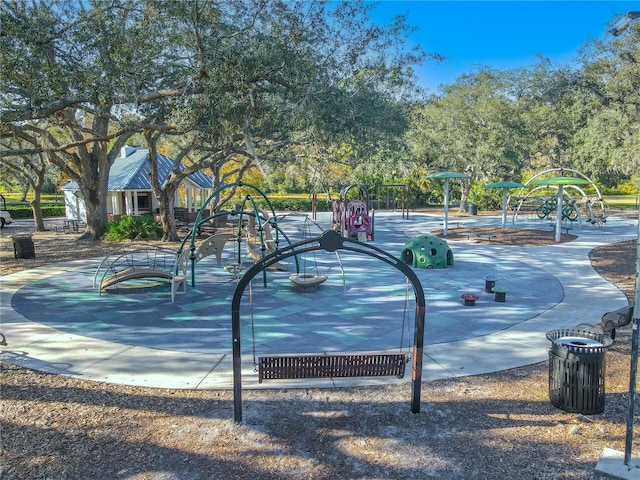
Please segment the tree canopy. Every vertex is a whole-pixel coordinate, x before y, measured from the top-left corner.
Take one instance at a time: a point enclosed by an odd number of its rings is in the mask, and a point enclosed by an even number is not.
[[[87,3],[46,0],[36,3],[24,0],[13,3],[2,11],[1,61],[6,68],[6,87],[0,108],[3,138],[18,137],[30,145],[7,153],[43,153],[78,184],[87,207],[87,222],[90,235],[101,237],[106,221],[106,192],[109,168],[124,145],[133,135],[143,135],[153,152],[158,143],[171,144],[176,157],[187,169],[176,168],[167,185],[156,185],[157,194],[165,187],[170,192],[188,171],[215,166],[237,155],[253,163],[289,160],[296,145],[318,143],[324,146],[346,142],[365,153],[381,138],[402,127],[403,113],[399,100],[414,84],[412,65],[423,60],[422,51],[404,51],[402,34],[407,28],[401,18],[387,28],[371,24],[368,5],[363,2],[293,2],[254,0],[171,2],[159,0],[93,0]]]
[[[587,44],[578,65],[557,67],[544,57],[531,66],[502,71],[482,67],[461,77],[435,94],[423,96],[414,73],[415,65],[439,56],[408,46],[405,39],[412,29],[401,15],[384,27],[371,21],[372,3],[360,1],[331,2],[323,1],[236,0],[173,2],[162,0],[97,0],[70,2],[63,0],[18,0],[5,3],[0,13],[0,60],[3,66],[3,89],[0,95],[0,144],[3,165],[10,167],[8,159],[38,159],[38,165],[55,165],[65,176],[77,182],[86,205],[89,236],[101,237],[107,220],[108,171],[124,145],[133,139],[147,145],[154,193],[160,202],[166,240],[175,236],[171,198],[185,175],[207,169],[217,185],[238,180],[251,168],[259,169],[271,185],[291,185],[315,191],[355,182],[376,184],[400,178],[414,185],[428,171],[443,169],[467,172],[475,181],[522,180],[540,167],[574,167],[609,187],[638,176],[639,167],[640,83],[640,27],[637,22],[623,34]],[[173,173],[160,185],[154,165],[156,151],[175,159]],[[463,201],[469,193],[470,183],[463,184]]]

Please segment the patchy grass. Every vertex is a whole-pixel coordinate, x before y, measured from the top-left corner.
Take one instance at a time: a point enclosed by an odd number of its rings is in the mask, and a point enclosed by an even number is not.
[[[626,210],[638,210],[638,203],[640,200],[640,195],[606,195],[602,197],[611,209]]]

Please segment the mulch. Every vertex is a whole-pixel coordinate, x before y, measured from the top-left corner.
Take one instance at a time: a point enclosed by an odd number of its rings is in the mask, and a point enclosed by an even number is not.
[[[464,228],[448,228],[446,238],[452,240],[467,240],[479,243],[490,243],[502,245],[534,246],[555,244],[555,232],[550,230],[514,228],[509,227],[503,228]],[[561,233],[559,244],[569,242],[577,238],[575,234]],[[430,233],[438,236],[442,236],[442,230],[437,230]]]

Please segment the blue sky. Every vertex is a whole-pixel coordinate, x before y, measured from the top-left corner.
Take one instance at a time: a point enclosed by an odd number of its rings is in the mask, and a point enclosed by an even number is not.
[[[415,1],[388,0],[379,2],[373,14],[374,22],[385,24],[395,15],[408,13],[407,23],[420,29],[410,37],[410,41],[421,45],[425,51],[440,54],[450,58],[443,62],[429,61],[417,71],[422,84],[434,92],[439,84],[452,84],[460,74],[472,72],[482,66],[504,69],[535,65],[539,53],[557,66],[570,63],[576,57],[581,46],[592,40],[605,37],[615,18],[633,10],[640,10],[640,1]]]

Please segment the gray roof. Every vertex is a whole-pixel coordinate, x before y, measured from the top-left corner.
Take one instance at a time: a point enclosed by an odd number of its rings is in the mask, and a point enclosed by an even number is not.
[[[136,148],[134,151],[125,157],[120,156],[116,159],[111,168],[109,177],[108,190],[113,191],[135,190],[138,191],[151,191],[152,189],[149,176],[148,149]],[[157,159],[159,180],[162,185],[173,169],[174,160],[161,154],[157,154]],[[202,172],[198,171],[187,176],[187,178],[201,188],[211,188],[212,183],[211,178]],[[62,187],[62,190],[78,190],[78,184],[74,181],[70,181]],[[130,151],[131,147],[124,147]]]

